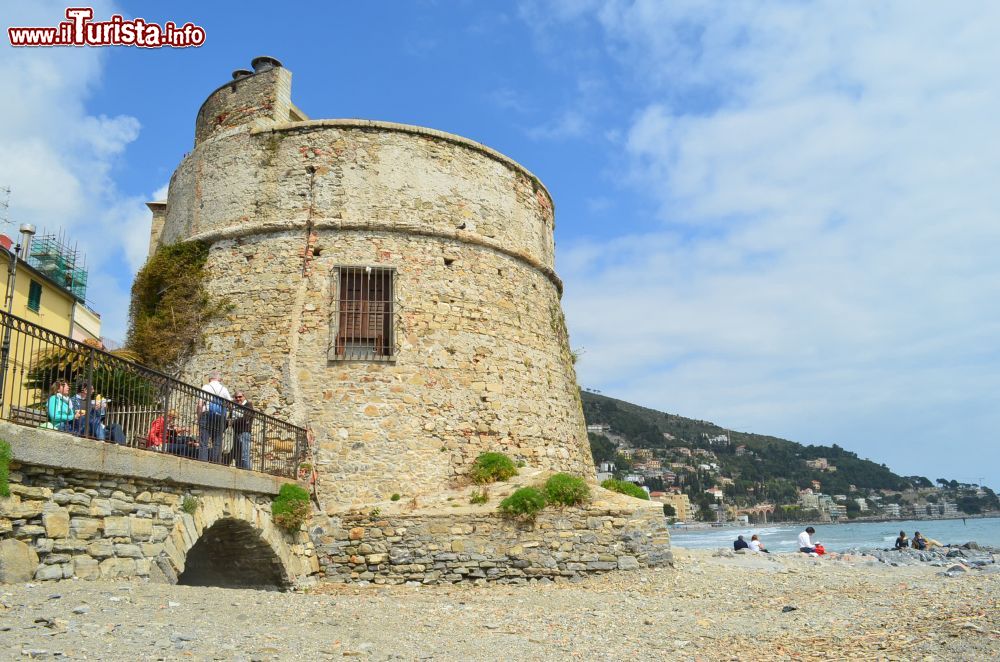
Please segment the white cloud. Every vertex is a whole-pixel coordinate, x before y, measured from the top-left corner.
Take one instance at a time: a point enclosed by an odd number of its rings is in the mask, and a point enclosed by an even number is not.
[[[970,457],[945,461],[909,451],[947,442],[1000,467],[998,445],[984,446],[1000,424],[996,406],[981,395],[998,392],[1000,367],[994,341],[1000,331],[1000,262],[1000,190],[994,185],[1000,175],[1000,84],[995,76],[1000,50],[991,30],[1000,13],[992,4],[967,12],[946,5],[807,3],[712,4],[608,1],[592,15],[603,25],[607,51],[639,79],[643,99],[625,132],[630,184],[659,202],[662,232],[575,244],[560,253],[560,271],[567,283],[566,306],[574,343],[589,348],[579,367],[581,383],[640,402],[741,428],[854,447],[904,473],[938,466],[957,474]]]
[[[101,314],[105,334],[118,339],[124,338],[131,276],[144,260],[148,241],[149,213],[142,198],[125,196],[114,186],[113,171],[126,148],[139,135],[140,125],[135,117],[95,115],[87,111],[86,104],[100,82],[106,54],[97,48],[11,48],[4,38],[0,48],[0,71],[9,93],[0,108],[0,185],[12,188],[9,216],[14,223],[30,222],[47,231],[64,230],[70,240],[77,243],[86,256],[90,272],[88,296]],[[66,3],[38,2],[8,7],[4,17],[6,25],[52,26],[62,19]],[[97,3],[95,16],[109,16],[114,9],[105,3]]]

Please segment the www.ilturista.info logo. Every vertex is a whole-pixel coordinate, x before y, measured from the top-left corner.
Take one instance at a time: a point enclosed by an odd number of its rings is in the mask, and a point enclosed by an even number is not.
[[[92,21],[94,10],[89,7],[70,7],[65,10],[66,20],[53,27],[7,27],[10,44],[15,47],[91,46],[134,46],[146,48],[172,47],[176,48],[197,47],[203,44],[206,36],[203,28],[189,22],[180,27],[170,20],[162,25],[148,22],[141,18],[126,20],[120,15],[112,15],[108,21]]]

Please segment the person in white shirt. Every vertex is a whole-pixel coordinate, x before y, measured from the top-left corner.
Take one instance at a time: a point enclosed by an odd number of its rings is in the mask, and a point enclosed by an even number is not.
[[[761,553],[769,553],[760,540],[757,534],[753,534],[749,543],[749,548],[752,552]]]
[[[815,546],[810,536],[815,533],[815,529],[810,526],[798,535],[799,551],[805,553],[815,553]]]
[[[208,394],[198,401],[199,421],[199,460],[219,463],[222,452],[223,438],[229,406],[227,404],[233,400],[226,386],[221,383],[221,375],[218,371],[214,371],[209,374],[208,384],[203,385],[202,390]],[[209,452],[209,444],[211,440],[211,456]]]

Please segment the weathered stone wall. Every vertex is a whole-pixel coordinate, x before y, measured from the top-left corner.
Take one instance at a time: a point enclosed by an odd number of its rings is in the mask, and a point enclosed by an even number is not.
[[[179,483],[157,477],[172,474],[177,463],[194,469],[188,475],[195,479],[201,471],[214,469],[218,474],[254,474],[83,439],[57,432],[29,429],[0,421],[0,437],[10,441],[15,459],[10,466],[10,496],[0,498],[0,581],[38,579],[147,577],[173,583],[187,567],[189,550],[210,530],[216,535],[235,530],[241,535],[214,547],[242,551],[228,560],[230,565],[246,567],[244,556],[258,561],[264,557],[281,563],[281,585],[303,581],[318,568],[311,541],[304,531],[289,536],[272,524],[270,510],[273,493],[243,492],[201,484]],[[117,456],[118,466],[134,475],[82,470],[79,465],[100,467],[100,457],[108,453]],[[200,505],[191,515],[182,510],[184,496],[196,497]],[[47,456],[45,464],[25,463],[26,457]],[[262,576],[276,577],[271,568],[261,568]],[[12,576],[7,562],[16,562],[17,570]],[[275,584],[264,579],[259,584]]]
[[[550,196],[535,177],[509,159],[472,141],[427,129],[358,120],[326,120],[263,125],[257,115],[252,123],[206,135],[172,177],[162,242],[204,238],[213,244],[207,265],[207,291],[231,297],[233,312],[205,328],[207,341],[188,363],[184,378],[198,383],[209,369],[223,369],[228,386],[246,389],[251,400],[267,411],[313,428],[318,446],[319,493],[324,506],[373,503],[395,492],[417,493],[444,490],[464,474],[479,452],[501,450],[536,467],[591,476],[593,469],[560,300],[561,285],[554,273],[553,210]],[[398,351],[391,363],[329,361],[334,268],[353,265],[395,268],[399,316],[395,329]],[[252,93],[243,107],[261,103],[260,93]]]
[[[311,528],[325,581],[399,584],[405,582],[438,583],[472,582],[521,583],[542,578],[569,577],[670,564],[669,536],[660,507],[614,508],[605,502],[581,508],[545,509],[532,524],[513,522],[493,513],[446,513],[377,515],[356,513],[326,518],[318,516]]]

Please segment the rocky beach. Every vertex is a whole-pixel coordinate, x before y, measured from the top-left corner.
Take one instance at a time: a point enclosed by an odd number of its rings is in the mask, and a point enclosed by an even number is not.
[[[0,655],[3,659],[200,660],[280,660],[361,657],[372,659],[452,659],[509,660],[646,658],[688,660],[740,659],[908,659],[995,660],[1000,650],[1000,570],[992,550],[966,550],[968,557],[871,556],[850,554],[834,558],[812,558],[797,554],[739,555],[726,551],[675,549],[675,567],[612,573],[574,581],[543,580],[523,585],[364,586],[329,584],[289,593],[154,584],[146,582],[69,581],[0,586]]]

